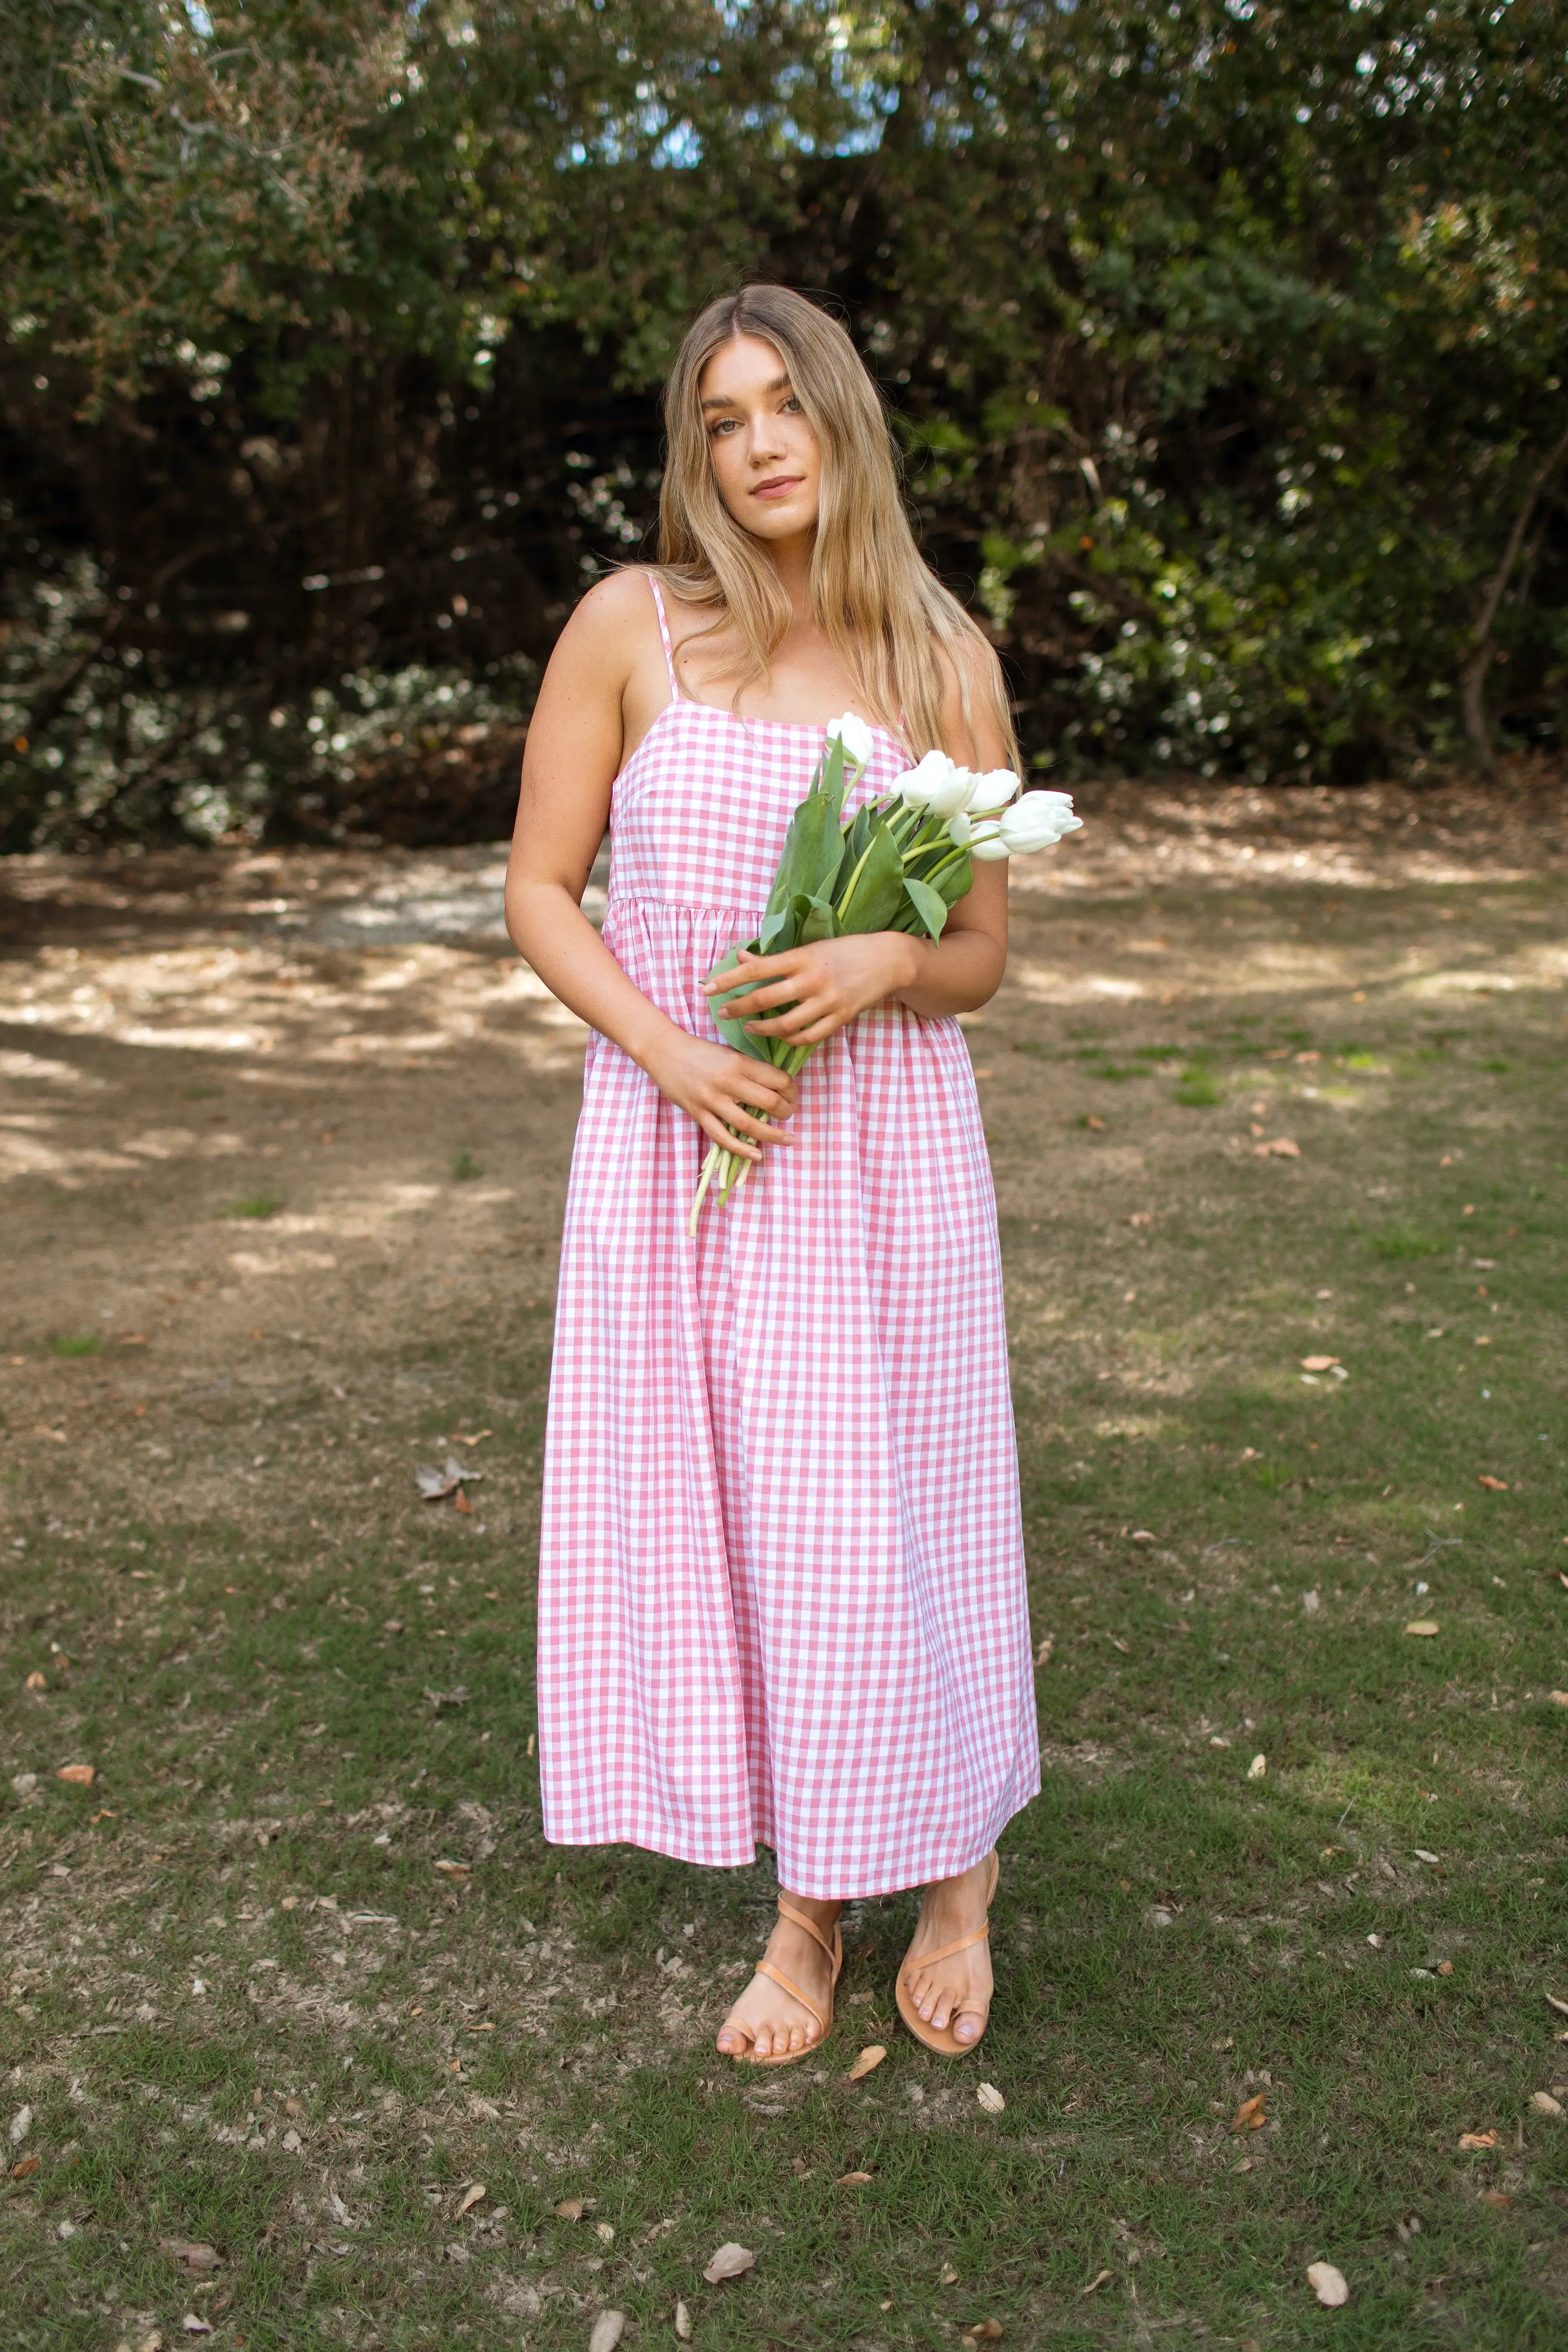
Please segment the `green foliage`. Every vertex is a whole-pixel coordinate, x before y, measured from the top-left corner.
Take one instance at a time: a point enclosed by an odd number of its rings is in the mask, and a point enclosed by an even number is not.
[[[6,291],[0,396],[14,460],[1,526],[12,617],[3,836],[7,845],[160,832],[386,832],[493,829],[499,789],[450,793],[422,817],[370,714],[313,809],[315,750],[289,740],[316,696],[427,699],[437,678],[520,719],[561,619],[604,562],[637,554],[653,518],[659,445],[652,394],[686,318],[705,296],[753,272],[821,289],[842,305],[899,417],[911,499],[938,568],[972,593],[1010,664],[1029,757],[1065,774],[1128,764],[1328,780],[1561,739],[1568,684],[1562,381],[1568,332],[1568,79],[1555,1],[1349,0],[992,1],[897,0],[873,13],[800,0],[721,10],[701,0],[315,5],[287,0],[204,16],[152,0],[20,0],[0,29],[0,255]]]

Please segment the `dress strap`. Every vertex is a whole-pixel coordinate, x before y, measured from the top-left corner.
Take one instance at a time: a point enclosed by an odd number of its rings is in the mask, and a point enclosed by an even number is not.
[[[676,674],[673,649],[663,598],[657,575],[651,572],[647,574],[656,609],[672,701],[678,702],[683,699]]]

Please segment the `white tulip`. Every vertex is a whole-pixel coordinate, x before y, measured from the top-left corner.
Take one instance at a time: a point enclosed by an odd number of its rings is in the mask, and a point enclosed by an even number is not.
[[[1056,844],[1068,833],[1081,827],[1082,821],[1073,814],[1070,794],[1042,791],[1026,793],[1020,801],[1003,810],[998,822],[1005,854],[1028,854]]]
[[[1010,770],[1001,769],[982,773],[975,780],[966,806],[971,815],[989,815],[1011,802],[1021,789],[1020,779]]]
[[[1001,838],[999,826],[988,824],[983,830],[978,829],[970,845],[971,856],[977,861],[991,862],[1006,858],[1010,855],[1007,844]]]
[[[968,808],[972,793],[978,780],[972,772],[949,761],[947,774],[931,793],[927,803],[931,814],[937,819],[950,818]]]
[[[827,723],[826,733],[829,742],[836,740],[841,742],[847,761],[858,769],[863,769],[870,759],[874,746],[872,730],[867,722],[853,713],[847,713]]]
[[[925,808],[931,805],[934,793],[946,786],[956,771],[951,760],[939,750],[928,751],[915,769],[905,772],[898,780],[894,789],[910,808]],[[952,807],[956,808],[960,804],[955,800]]]

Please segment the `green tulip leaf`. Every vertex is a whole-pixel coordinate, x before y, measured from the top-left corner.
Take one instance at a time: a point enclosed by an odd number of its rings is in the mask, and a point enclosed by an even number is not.
[[[904,877],[904,887],[924,928],[932,940],[940,940],[947,918],[948,907],[940,891],[922,880],[906,874]]]
[[[899,845],[879,814],[874,818],[867,848],[847,876],[837,907],[839,926],[844,932],[867,933],[889,928],[904,901],[904,872]]]

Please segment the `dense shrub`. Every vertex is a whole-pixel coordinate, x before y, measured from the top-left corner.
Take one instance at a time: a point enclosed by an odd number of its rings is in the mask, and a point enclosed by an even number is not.
[[[864,11],[803,0],[481,0],[182,8],[160,0],[16,0],[0,21],[0,250],[7,324],[0,358],[1,552],[8,597],[0,837],[6,846],[195,829],[418,835],[499,829],[532,678],[583,583],[644,544],[658,480],[657,379],[690,309],[750,273],[784,277],[840,302],[900,422],[911,500],[934,562],[986,617],[1009,665],[1031,760],[1063,775],[1137,765],[1331,781],[1562,740],[1568,692],[1568,72],[1557,0],[1236,0],[914,1]]]

